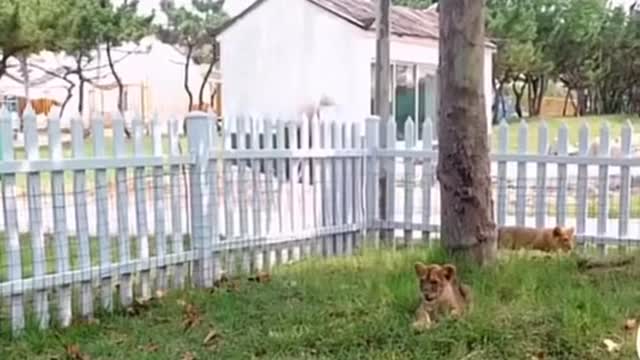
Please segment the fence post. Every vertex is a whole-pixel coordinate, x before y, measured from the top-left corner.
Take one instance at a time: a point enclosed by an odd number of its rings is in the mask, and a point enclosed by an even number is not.
[[[191,214],[192,218],[191,225],[191,242],[195,257],[193,267],[193,273],[195,285],[201,287],[213,287],[213,262],[212,251],[205,251],[211,243],[209,226],[210,220],[207,215],[210,198],[208,188],[206,172],[209,155],[210,139],[210,127],[214,121],[205,112],[190,112],[186,117],[188,145],[191,160],[189,180],[191,190],[190,194]]]
[[[380,122],[380,118],[376,116],[371,116],[366,119],[366,123],[365,140],[368,153],[367,159],[365,180],[366,184],[366,201],[365,205],[366,211],[366,233],[375,246],[376,250],[380,246],[378,233],[375,230],[377,217],[380,207],[378,201],[378,197],[379,175],[377,171],[377,159],[375,153],[378,147],[379,142],[379,138],[378,134]]]

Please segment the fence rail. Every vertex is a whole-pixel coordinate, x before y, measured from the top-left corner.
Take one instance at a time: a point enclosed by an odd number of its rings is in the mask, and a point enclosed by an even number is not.
[[[395,121],[382,123],[375,116],[365,120],[365,124],[309,119],[289,121],[235,117],[233,127],[218,129],[214,117],[198,111],[187,115],[187,139],[179,137],[177,121],[168,121],[165,130],[156,116],[147,133],[140,118],[132,120],[132,139],[125,138],[123,119],[115,115],[112,121],[112,134],[105,133],[102,118],[93,119],[89,139],[80,121],[71,121],[71,143],[62,143],[59,120],[50,119],[47,130],[48,142],[42,145],[33,112],[24,113],[24,145],[13,141],[10,116],[5,110],[0,115],[1,220],[0,225],[0,298],[4,298],[12,331],[22,331],[28,314],[32,313],[40,327],[69,325],[74,314],[90,319],[98,307],[110,311],[116,306],[129,306],[135,297],[149,298],[156,291],[183,287],[188,283],[209,288],[222,273],[259,271],[312,256],[341,256],[354,254],[366,241],[377,247],[381,240],[399,246],[430,242],[439,230],[440,198],[436,175],[437,150],[433,147],[431,122],[417,126],[410,118],[404,125],[405,142],[397,141]],[[498,151],[492,154],[497,223],[535,226],[574,225],[581,243],[597,245],[602,252],[610,245],[627,246],[640,241],[640,180],[633,182],[640,174],[640,158],[632,156],[632,128],[629,122],[622,127],[620,156],[611,156],[609,126],[601,126],[597,152],[590,151],[589,129],[584,125],[580,130],[578,155],[568,155],[568,127],[559,128],[557,154],[549,155],[549,133],[543,121],[538,128],[538,153],[527,153],[530,128],[523,121],[518,132],[518,153],[508,153],[509,131],[505,122],[498,129]],[[387,135],[386,148],[379,147],[379,133]],[[387,203],[381,213],[379,195],[384,192]],[[55,304],[55,321],[50,317],[50,300]],[[381,189],[380,177],[387,179]]]

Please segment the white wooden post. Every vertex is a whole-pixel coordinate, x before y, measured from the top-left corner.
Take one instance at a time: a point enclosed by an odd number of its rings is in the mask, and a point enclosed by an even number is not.
[[[535,216],[537,228],[544,228],[545,224],[546,212],[546,163],[543,161],[537,163],[536,186],[536,204],[535,206],[536,212]],[[548,150],[548,129],[546,121],[542,120],[539,125],[538,130],[538,154],[543,156],[547,154]]]
[[[385,165],[386,184],[385,182],[386,188],[379,191],[386,191],[385,204],[386,208],[385,213],[385,218],[381,219],[383,230],[380,232],[383,233],[382,240],[385,246],[391,246],[394,250],[396,247],[396,240],[394,232],[395,212],[396,198],[395,200],[396,186],[396,159],[393,155],[381,161]],[[396,149],[397,129],[397,124],[394,118],[389,120],[389,121],[381,123],[381,126],[386,126],[386,149]]]
[[[223,162],[224,202],[225,222],[225,240],[227,243],[232,242],[235,236],[235,211],[236,207],[234,203],[234,179],[232,169],[232,160],[222,160]],[[237,119],[229,116],[223,123],[223,149],[231,150],[229,127],[230,129],[230,122]],[[232,273],[235,269],[235,263],[231,251],[225,251],[225,272]],[[238,134],[236,131],[236,137],[238,140]]]
[[[22,278],[21,247],[18,228],[18,217],[16,203],[16,178],[14,174],[4,174],[1,179],[2,187],[2,200],[5,231],[5,246],[7,259],[8,273],[8,281],[13,282],[19,282]],[[0,159],[4,161],[9,161],[14,160],[13,139],[13,135],[11,114],[3,107],[0,111],[0,141],[1,147]],[[23,330],[25,325],[23,295],[21,289],[11,289],[18,291],[13,291],[9,299],[9,306],[12,332],[17,335]]]
[[[285,219],[286,199],[285,189],[286,179],[286,175],[285,158],[278,158],[276,162],[276,167],[278,183],[278,214],[280,233],[292,230],[286,224],[287,220]],[[278,118],[276,124],[277,135],[276,146],[278,150],[286,150],[285,138],[286,140],[285,131],[285,122],[280,118]],[[284,246],[280,248],[279,255],[281,264],[286,264],[289,260],[289,252],[288,247]]]
[[[129,265],[131,259],[130,254],[129,225],[129,218],[128,214],[129,204],[129,194],[127,180],[127,171],[126,167],[116,168],[117,204],[118,237],[120,272],[120,297],[121,305],[127,307],[132,304],[133,298],[132,280],[131,277],[133,270]],[[113,117],[112,124],[113,128],[114,154],[116,158],[126,158],[126,146],[124,140],[124,121],[120,113],[116,113]]]
[[[300,181],[298,169],[299,169],[300,161],[294,158],[289,158],[289,183],[290,187],[289,208],[289,212],[291,224],[290,230],[294,234],[301,229],[299,206],[301,197],[299,187],[300,189]],[[289,149],[295,152],[298,148],[298,125],[296,120],[288,121],[289,143]],[[294,241],[291,250],[292,261],[299,261],[301,256],[301,249],[299,241]]]
[[[145,167],[134,167],[135,204],[138,248],[138,256],[140,260],[140,273],[141,299],[147,299],[151,298],[150,270],[149,258],[150,254],[147,220],[147,212],[145,171]],[[134,152],[136,157],[144,157],[143,128],[142,119],[136,114],[132,122],[134,141]]]
[[[184,253],[183,236],[182,207],[181,185],[180,174],[180,165],[172,164],[170,167],[170,183],[171,189],[170,193],[172,234],[171,240],[173,253],[178,255]],[[178,132],[179,123],[176,118],[172,117],[169,121],[168,125],[169,143],[169,150],[170,156],[175,157],[180,155],[179,137]],[[175,265],[173,277],[173,288],[182,289],[185,285],[184,281],[185,273],[184,263],[180,261]]]
[[[260,170],[263,161],[258,159],[251,159],[252,181],[252,219],[253,229],[252,234],[260,239],[263,235],[262,218],[262,208],[261,199],[263,194]],[[257,245],[253,247],[252,271],[263,271],[264,261],[264,247],[262,243]],[[250,135],[250,141],[249,145],[252,150],[258,151],[260,148],[258,122],[263,119],[251,118]]]
[[[497,165],[497,223],[498,227],[506,225],[507,206],[507,186],[508,182],[507,177],[507,161],[499,161]],[[498,138],[498,154],[508,154],[508,124],[504,118],[499,125]]]
[[[355,189],[354,184],[354,170],[356,166],[354,159],[347,159],[343,161],[344,171],[344,195],[342,224],[350,225],[354,224],[354,214],[353,210]],[[343,136],[342,142],[347,149],[354,149],[352,141],[352,127],[346,123],[342,123],[342,128],[341,132]],[[355,240],[355,234],[351,232],[346,235],[344,253],[349,256],[353,254],[353,247]]]
[[[301,225],[303,230],[309,229],[312,225],[310,207],[310,205],[314,202],[309,190],[312,189],[309,183],[310,179],[310,159],[306,157],[309,151],[310,140],[309,127],[310,119],[303,114],[300,126],[300,144],[299,151],[305,155],[300,162],[300,166],[302,175],[300,189],[301,197],[300,201],[301,207]],[[310,238],[305,238],[302,243],[302,256],[305,258],[311,256],[311,244],[313,240]]]
[[[248,160],[241,159],[237,161],[238,167],[238,200],[239,222],[239,234],[242,242],[247,240],[249,233],[248,208],[248,196],[247,187],[249,186],[250,182],[247,177],[247,170]],[[247,149],[247,135],[248,135],[246,122],[247,118],[241,116],[237,118],[237,150],[243,150]],[[249,249],[245,247],[240,250],[242,272],[246,274],[250,272],[250,254]]]
[[[210,220],[208,216],[208,209],[210,198],[207,181],[207,164],[209,160],[210,140],[210,128],[213,124],[212,120],[205,112],[190,112],[186,117],[189,152],[193,161],[190,172],[190,196],[192,223],[191,235],[195,258],[193,269],[195,284],[200,287],[213,287],[213,264],[212,253],[207,251],[207,242],[211,242]]]
[[[413,224],[414,196],[415,176],[416,178],[414,160],[410,157],[405,157],[404,162],[405,175],[404,178],[404,195],[405,199],[404,206],[404,242],[406,246],[413,246],[413,232],[412,228]],[[410,117],[405,121],[404,128],[406,149],[414,149],[416,144],[415,145],[414,123]]]
[[[567,183],[567,164],[562,163],[558,165],[558,177],[556,209],[556,224],[559,226],[565,226],[566,220]],[[566,122],[563,122],[560,127],[558,135],[558,142],[557,147],[559,156],[568,156],[568,128]]]
[[[313,159],[313,182],[312,186],[313,190],[314,225],[315,230],[324,227],[323,218],[323,200],[322,196],[323,180],[323,159]],[[312,142],[311,146],[314,150],[321,149],[321,143],[322,133],[320,119],[316,116],[313,117],[311,130]],[[319,256],[323,255],[323,248],[324,240],[321,238],[314,239],[315,245],[313,251],[314,255]]]
[[[620,174],[621,172],[620,183],[621,188],[620,195],[619,218],[618,232],[619,238],[622,240],[628,238],[628,229],[630,213],[630,179],[630,166],[621,166]],[[633,128],[631,122],[627,119],[621,130],[621,141],[622,153],[625,158],[630,158],[632,153],[631,145],[632,141]],[[626,246],[620,246],[621,251],[626,251]]]
[[[278,199],[275,199],[274,194],[278,189],[274,186],[274,178],[275,174],[274,169],[274,160],[268,159],[265,162],[266,208],[267,208],[266,217],[266,233],[270,235],[274,234],[277,227],[274,221],[278,221],[278,216],[273,217],[272,212],[279,210]],[[273,124],[270,118],[266,118],[264,124],[264,136],[265,152],[274,149],[274,129]],[[267,250],[267,257],[266,261],[268,270],[271,271],[277,263],[277,255],[273,246],[269,246]]]
[[[62,275],[62,280],[59,284],[58,292],[58,318],[61,326],[66,327],[71,324],[72,316],[72,304],[71,279],[68,275],[70,268],[69,243],[67,228],[64,176],[64,171],[56,171],[52,173],[51,182],[54,225],[54,235],[56,262],[56,269],[58,274]],[[57,116],[49,119],[48,125],[49,145],[50,160],[59,161],[63,159],[60,126],[60,122]]]
[[[604,255],[606,252],[606,245],[600,238],[606,236],[609,208],[609,165],[600,165],[598,172],[598,180],[599,184],[598,189],[598,218],[597,223],[598,243],[597,247],[599,252]],[[610,157],[609,130],[608,122],[604,121],[600,129],[600,139],[598,149],[598,156],[602,158],[606,158]]]
[[[205,251],[212,256],[213,265],[213,279],[216,280],[220,278],[222,271],[221,258],[218,251],[214,252],[214,248],[220,245],[221,238],[220,223],[220,216],[219,209],[221,204],[220,202],[219,185],[220,177],[219,170],[222,166],[221,162],[218,158],[218,154],[211,156],[214,152],[219,152],[220,147],[224,145],[219,133],[216,125],[218,121],[216,115],[212,113],[212,123],[210,127],[211,131],[210,140],[210,155],[207,162],[208,166],[210,200],[208,209],[209,213],[206,221],[210,221],[210,240],[205,242]]]
[[[156,166],[153,168],[154,206],[154,214],[155,226],[154,226],[157,263],[156,288],[160,294],[164,293],[168,287],[167,274],[167,270],[165,258],[168,255],[167,246],[166,213],[165,204],[165,175],[163,166]],[[162,137],[160,122],[157,113],[152,116],[152,137],[153,155],[159,157],[163,156]]]
[[[34,297],[35,311],[39,326],[44,329],[49,326],[49,306],[47,290],[44,280],[46,273],[46,265],[45,242],[42,225],[42,199],[40,175],[38,172],[32,172],[27,175],[27,190],[29,213],[29,225],[33,258],[33,270],[34,286],[35,292]],[[39,160],[39,149],[37,129],[36,116],[29,104],[28,104],[23,114],[25,149],[28,161],[32,161]]]
[[[586,164],[580,164],[578,167],[576,194],[576,233],[584,236],[586,228],[587,202],[587,197],[588,175],[587,170],[588,168]],[[579,155],[582,157],[587,157],[589,149],[589,128],[586,121],[585,121],[580,128],[579,133]]]
[[[527,161],[519,161],[517,170],[516,193],[516,226],[525,226],[526,212],[527,175]],[[518,146],[518,154],[526,154],[528,146],[528,127],[526,122],[523,118],[519,127]]]
[[[101,294],[101,307],[110,312],[113,308],[112,272],[109,269],[112,262],[111,247],[111,238],[109,232],[109,211],[108,190],[107,173],[106,169],[95,169],[95,176],[96,208],[96,214],[99,214],[96,219],[97,236],[99,245]],[[92,123],[93,127],[94,155],[95,158],[105,158],[104,122],[101,116],[93,119]],[[78,120],[80,129],[75,131],[83,132],[81,120]]]
[[[353,220],[355,224],[358,224],[359,230],[356,236],[354,244],[354,250],[359,250],[362,246],[362,236],[366,228],[366,224],[364,220],[364,206],[365,187],[363,170],[364,172],[364,164],[363,157],[357,157],[354,161],[354,174],[353,179],[354,193]],[[360,150],[363,149],[363,143],[361,135],[360,125],[358,121],[354,121],[352,125],[351,141],[352,147]]]
[[[333,163],[333,159],[329,158],[325,160],[324,173],[325,190],[323,196],[323,200],[325,207],[326,225],[330,228],[335,229],[334,213],[335,207],[334,197],[336,191],[334,177],[335,175]],[[335,126],[334,120],[324,124],[324,145],[325,149],[331,149],[335,148],[335,139],[333,130]],[[334,256],[336,253],[336,243],[337,237],[333,234],[325,239],[325,256]]]
[[[379,206],[378,197],[379,175],[377,171],[377,156],[373,154],[366,158],[366,176],[365,180],[366,186],[366,199],[365,206],[367,214],[366,215],[367,240],[371,240],[376,249],[380,248],[379,236],[376,227],[376,222],[378,218],[379,211],[378,206]],[[380,119],[376,116],[366,118],[365,140],[367,149],[370,153],[374,153],[378,148],[379,140],[379,133]]]
[[[434,173],[433,168],[433,162],[431,156],[426,156],[422,158],[422,174],[421,178],[422,196],[422,222],[423,226],[431,226],[431,195],[433,184]],[[430,118],[428,118],[424,121],[422,130],[423,130],[422,140],[423,150],[432,151],[433,149],[432,122]],[[430,244],[430,231],[426,230],[423,230],[422,235],[422,240],[424,244]]]
[[[93,302],[91,270],[91,249],[88,230],[87,201],[86,198],[86,175],[85,170],[76,170],[74,173],[74,200],[76,227],[76,237],[79,244],[79,268],[83,270],[81,277],[80,303],[81,309],[81,316],[86,319],[93,317]],[[83,132],[83,124],[81,120],[77,118],[73,118],[71,122],[72,132],[72,143],[73,157],[77,159],[85,158]]]

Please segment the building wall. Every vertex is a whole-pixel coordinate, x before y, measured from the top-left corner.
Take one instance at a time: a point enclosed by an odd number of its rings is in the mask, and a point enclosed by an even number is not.
[[[252,113],[288,116],[293,116],[317,103],[324,97],[334,100],[336,111],[345,117],[363,118],[369,113],[370,79],[369,56],[367,52],[367,43],[362,35],[363,31],[306,1],[272,0],[265,2],[224,32],[221,36],[221,70],[223,78],[222,112],[224,116]]]

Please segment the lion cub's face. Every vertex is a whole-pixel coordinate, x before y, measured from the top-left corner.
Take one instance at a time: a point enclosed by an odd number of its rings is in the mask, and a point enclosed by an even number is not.
[[[563,228],[556,226],[553,230],[552,234],[554,242],[558,248],[566,252],[572,251],[576,244],[575,237],[575,232],[573,227],[567,228]]]
[[[451,283],[455,278],[456,270],[453,265],[447,264],[442,266],[438,265],[426,265],[418,262],[415,266],[416,274],[419,280],[420,291],[424,300],[431,302],[441,297],[447,288],[451,287]]]

